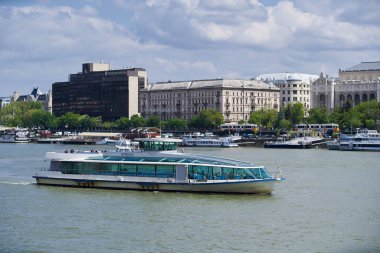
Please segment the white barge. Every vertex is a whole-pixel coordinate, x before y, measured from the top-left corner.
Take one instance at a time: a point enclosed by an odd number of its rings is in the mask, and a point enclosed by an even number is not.
[[[177,144],[182,140],[162,138],[152,139],[138,139],[141,150],[127,147],[110,152],[86,151],[54,152],[47,152],[45,158],[50,161],[50,168],[45,171],[40,171],[34,175],[37,184],[46,185],[103,188],[138,190],[188,192],[223,193],[241,193],[270,194],[274,189],[274,185],[284,179],[281,174],[273,175],[262,166],[258,166],[254,164],[230,159],[183,153],[177,151]]]

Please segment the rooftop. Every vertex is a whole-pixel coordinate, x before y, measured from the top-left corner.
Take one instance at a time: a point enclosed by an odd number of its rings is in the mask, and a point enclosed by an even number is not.
[[[361,63],[348,68],[342,71],[361,71],[376,70],[380,70],[380,61],[375,61],[371,62],[361,62]]]
[[[268,89],[272,89],[276,90],[278,89],[275,85],[263,82],[259,80],[250,80],[228,79],[210,79],[208,80],[203,80],[181,81],[176,81],[160,82],[148,85],[147,90],[153,91],[154,90],[161,90],[184,89],[192,89],[205,88],[209,87],[212,88],[217,87],[240,88],[245,88]]]
[[[320,77],[317,75],[308,74],[302,73],[293,73],[285,72],[281,72],[279,73],[274,73],[262,74],[256,77],[255,80],[260,80],[270,82],[277,82],[293,80],[299,80],[305,83],[310,83]]]

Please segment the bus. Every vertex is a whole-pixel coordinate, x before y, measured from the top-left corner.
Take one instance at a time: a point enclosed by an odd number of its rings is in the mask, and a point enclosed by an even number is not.
[[[322,132],[329,134],[331,134],[335,132],[339,132],[340,131],[339,126],[338,124],[332,123],[329,123],[325,124],[296,124],[295,126],[295,130],[297,131],[308,130],[312,130]]]
[[[245,124],[231,123],[227,123],[220,125],[220,131],[223,132],[242,132],[249,133],[247,132],[255,133],[259,130],[258,125],[254,124],[244,123]]]

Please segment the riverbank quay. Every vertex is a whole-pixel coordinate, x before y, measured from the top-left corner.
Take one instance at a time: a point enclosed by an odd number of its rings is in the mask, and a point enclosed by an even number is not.
[[[80,139],[76,138],[75,139],[66,137],[56,138],[31,138],[31,143],[51,144],[55,144],[88,145],[96,144],[95,143],[97,139],[93,137],[83,137],[83,135]],[[240,147],[264,147],[265,142],[274,142],[278,140],[278,137],[264,137],[244,138],[244,137],[234,142]],[[334,139],[325,139],[323,142],[312,144],[312,148],[327,148],[326,141],[330,141]],[[292,138],[287,138],[284,140],[289,140]]]

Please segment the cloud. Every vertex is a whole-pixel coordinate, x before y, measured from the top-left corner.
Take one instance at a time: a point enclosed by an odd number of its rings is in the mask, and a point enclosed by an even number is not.
[[[192,1],[149,0],[145,2],[140,1],[127,5],[123,5],[127,12],[132,12],[134,16],[134,22],[141,41],[153,41],[159,44],[185,49],[192,48],[209,48],[218,49],[227,47],[245,47],[253,49],[265,50],[296,48],[300,50],[310,50],[310,48],[325,50],[347,48],[357,49],[368,46],[373,47],[379,39],[380,31],[378,25],[374,22],[370,25],[354,24],[342,19],[344,13],[350,13],[351,5],[346,12],[343,6],[338,10],[326,12],[328,4],[333,5],[325,0],[322,5],[325,9],[317,8],[317,4],[296,4],[291,1],[280,1],[272,6],[266,6],[258,1],[241,0],[237,1],[228,0]],[[374,8],[376,3],[372,2]]]
[[[62,1],[39,1],[35,4],[13,6],[0,4],[0,79],[0,90],[9,93],[18,86],[36,84],[42,85],[48,89],[53,82],[67,80],[68,74],[80,71],[82,62],[108,60],[114,68],[130,66],[147,68],[150,81],[155,81],[222,77],[249,78],[262,73],[290,71],[317,74],[322,71],[334,74],[341,68],[352,66],[363,60],[379,60],[380,44],[380,18],[377,14],[380,4],[377,0],[369,0],[366,5],[356,1],[299,1],[275,1],[243,0],[211,0],[207,1],[191,0],[164,0]],[[360,15],[353,15],[356,9]]]

